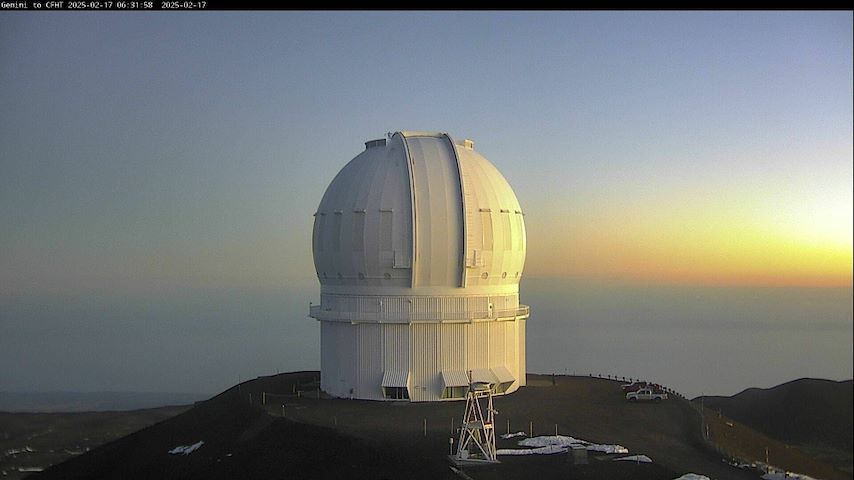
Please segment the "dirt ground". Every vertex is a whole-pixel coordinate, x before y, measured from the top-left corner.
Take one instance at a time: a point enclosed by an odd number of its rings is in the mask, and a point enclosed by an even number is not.
[[[461,401],[425,403],[363,401],[326,398],[317,391],[318,372],[295,372],[246,381],[180,415],[103,446],[43,472],[35,478],[266,478],[460,479],[450,470],[447,456],[465,405]],[[653,464],[611,461],[614,456],[591,453],[587,465],[576,465],[567,454],[500,458],[501,464],[463,469],[474,480],[525,478],[636,479],[673,479],[690,472],[718,480],[756,479],[759,475],[729,466],[702,442],[697,411],[684,399],[669,399],[658,404],[634,404],[626,402],[617,381],[585,377],[556,377],[529,375],[528,386],[506,397],[495,397],[497,432],[515,431],[533,431],[533,435],[568,435],[598,443],[615,443],[627,447],[631,453],[651,456]],[[188,456],[167,454],[171,448],[205,441],[202,447]],[[499,449],[516,446],[515,440],[499,440]]]
[[[495,397],[494,405],[499,412],[496,418],[499,433],[533,430],[533,435],[552,435],[556,432],[598,443],[616,443],[627,447],[632,454],[644,454],[655,460],[653,465],[626,465],[608,460],[592,460],[589,466],[575,466],[560,455],[519,458],[501,457],[502,465],[495,467],[478,467],[468,473],[474,478],[528,478],[534,470],[543,478],[563,478],[570,473],[575,477],[589,473],[591,478],[674,478],[689,472],[703,474],[716,479],[757,477],[724,464],[717,455],[707,450],[701,442],[697,412],[684,399],[670,399],[659,404],[645,403],[633,404],[625,401],[619,382],[598,378],[567,376],[549,376],[528,375],[528,386],[508,396]],[[327,427],[381,444],[382,448],[409,450],[423,456],[426,463],[440,451],[449,452],[449,437],[458,435],[456,429],[463,412],[464,402],[402,403],[317,398],[316,384],[306,381],[302,386],[305,390],[298,398],[293,395],[294,386],[277,384],[276,377],[267,377],[249,385],[242,386],[241,393],[248,400],[250,393],[254,402],[266,402],[265,407],[271,415],[281,416],[294,421]],[[498,440],[498,448],[516,447],[516,440]],[[289,388],[292,392],[283,396],[275,394]]]

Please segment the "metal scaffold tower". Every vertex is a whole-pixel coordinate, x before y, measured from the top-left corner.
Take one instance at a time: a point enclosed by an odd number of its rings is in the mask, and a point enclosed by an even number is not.
[[[493,407],[492,385],[487,382],[470,382],[466,400],[466,408],[461,428],[457,451],[453,459],[456,464],[498,463],[496,456],[496,445],[494,416],[498,413]],[[486,404],[485,410],[482,405],[484,399]]]

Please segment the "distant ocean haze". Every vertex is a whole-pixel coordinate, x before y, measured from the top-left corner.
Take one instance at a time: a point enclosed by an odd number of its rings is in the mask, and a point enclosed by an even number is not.
[[[43,413],[64,412],[94,412],[134,410],[167,406],[191,405],[195,402],[209,398],[211,395],[199,393],[151,392],[0,392],[0,412],[39,412]]]
[[[522,298],[533,307],[528,327],[528,371],[546,373],[607,374],[647,379],[667,385],[690,397],[711,393],[731,395],[750,387],[770,387],[802,376],[839,380],[852,378],[852,288],[638,286],[536,278],[523,281]]]
[[[560,279],[524,278],[521,288],[521,302],[532,307],[527,327],[527,366],[530,373],[606,374],[649,379],[669,386],[690,397],[701,395],[731,395],[749,387],[769,387],[800,377],[847,379],[852,378],[852,288],[650,286]],[[242,380],[287,371],[319,369],[319,325],[307,316],[310,301],[317,303],[319,286],[308,281],[264,290],[173,290],[135,296],[98,294],[39,297],[14,296],[0,298],[0,392],[220,392]]]

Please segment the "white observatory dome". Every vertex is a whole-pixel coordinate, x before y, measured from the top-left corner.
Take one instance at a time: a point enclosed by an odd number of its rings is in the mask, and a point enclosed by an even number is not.
[[[525,260],[526,242],[523,213],[509,183],[491,163],[475,151],[473,141],[456,142],[446,133],[398,132],[386,138],[366,142],[366,149],[349,162],[330,183],[315,214],[313,237],[314,262],[321,287],[321,305],[312,307],[310,315],[321,322],[321,388],[334,396],[359,398],[429,400],[461,398],[459,389],[469,375],[494,384],[496,393],[509,393],[524,384],[524,328],[528,307],[519,305],[518,288]]]
[[[445,133],[399,132],[389,138],[366,142],[366,149],[347,164],[327,188],[315,217],[313,241],[314,260],[322,291],[331,293],[392,291],[402,289],[418,289],[408,294],[424,294],[462,287],[473,292],[488,286],[490,291],[516,292],[524,264],[526,243],[523,215],[518,201],[509,184],[498,170],[474,149],[471,141],[455,142]]]

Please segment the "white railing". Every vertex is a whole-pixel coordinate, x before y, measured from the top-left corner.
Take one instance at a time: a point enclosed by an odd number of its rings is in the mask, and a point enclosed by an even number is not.
[[[421,322],[468,322],[480,320],[520,318],[529,317],[530,308],[526,304],[513,309],[469,312],[362,312],[325,310],[322,305],[310,306],[309,316],[318,320],[361,322],[381,322],[398,323]]]

